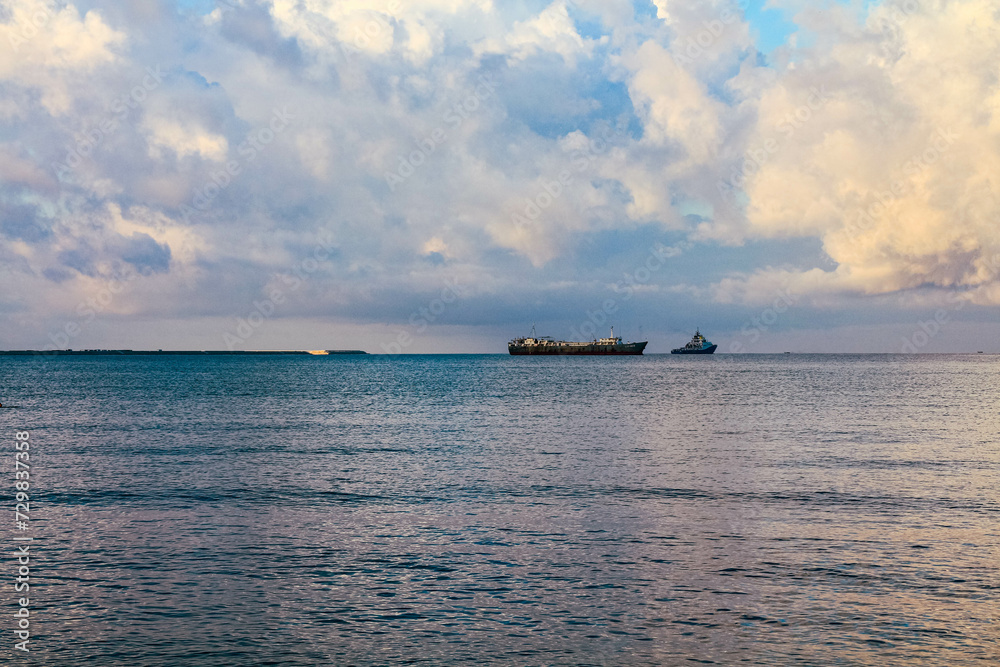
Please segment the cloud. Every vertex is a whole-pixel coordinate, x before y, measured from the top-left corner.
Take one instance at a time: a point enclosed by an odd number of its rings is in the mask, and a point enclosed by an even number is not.
[[[960,289],[992,300],[999,273],[990,261],[1000,247],[1000,235],[995,224],[1000,183],[996,62],[1000,59],[1000,18],[991,2],[889,3],[874,7],[862,26],[843,20],[811,28],[822,37],[814,48],[800,50],[775,83],[761,93],[758,124],[747,145],[761,147],[771,137],[782,145],[745,179],[747,234],[751,236],[818,236],[837,267],[827,281],[847,291],[875,294],[932,286]],[[812,89],[822,86],[828,99],[812,109],[806,105]]]
[[[229,147],[225,137],[207,131],[191,124],[160,118],[147,118],[143,124],[150,150],[150,156],[155,159],[163,158],[163,149],[171,150],[177,158],[183,158],[190,155],[197,156],[210,160],[221,161],[227,156]]]
[[[0,232],[5,237],[13,241],[22,241],[30,243],[38,243],[48,238],[51,233],[48,227],[39,219],[38,212],[33,206],[9,204],[0,205]]]
[[[342,68],[357,56],[364,57],[398,55],[414,66],[423,66],[445,46],[442,37],[454,21],[464,22],[466,15],[477,21],[490,16],[494,10],[491,0],[424,0],[420,2],[406,2],[402,0],[387,0],[383,3],[374,3],[363,0],[270,0],[271,13],[281,34],[296,39],[302,48],[313,55],[318,65]]]
[[[475,50],[480,54],[489,52],[502,53],[517,62],[542,53],[557,53],[569,67],[574,67],[579,57],[591,57],[596,45],[608,43],[608,37],[604,36],[597,40],[583,38],[577,31],[575,23],[571,17],[565,0],[557,0],[536,16],[524,21],[517,22],[500,38],[486,39],[476,45]]]
[[[5,145],[0,144],[0,180],[6,183],[43,191],[52,191],[55,187],[55,180],[51,175],[47,174],[34,162],[30,158],[23,146],[18,146],[9,144]]]
[[[7,3],[0,30],[0,264],[19,294],[0,298],[0,307],[21,319],[0,328],[10,340],[46,340],[48,325],[126,271],[140,275],[106,312],[132,317],[120,331],[143,331],[137,321],[190,321],[199,341],[217,334],[219,318],[239,317],[276,287],[288,292],[273,321],[301,319],[303,331],[321,331],[324,321],[360,331],[402,323],[453,279],[467,289],[433,326],[493,327],[534,315],[577,327],[589,305],[620,296],[611,288],[636,271],[652,246],[686,248],[631,293],[631,313],[691,313],[723,323],[730,309],[767,304],[784,285],[794,284],[804,304],[866,316],[869,299],[896,300],[901,313],[950,293],[971,304],[997,304],[1000,245],[996,229],[1000,118],[998,15],[988,2],[887,3],[866,8],[783,4],[799,31],[766,57],[755,48],[752,26],[735,3],[557,1],[525,7],[479,0],[392,1],[275,0],[259,3],[223,3],[206,15],[177,10],[166,3],[88,3],[82,8],[19,0]]]
[[[75,90],[80,82],[76,76],[117,60],[115,50],[125,42],[125,34],[109,27],[98,12],[90,11],[82,16],[74,5],[59,6],[45,0],[16,0],[7,4],[6,20],[0,26],[0,43],[4,48],[0,49],[0,81],[7,80],[37,91],[41,96],[42,105],[52,114],[65,114],[71,109]]]
[[[129,237],[122,237],[115,239],[114,248],[119,256],[126,262],[142,273],[154,272],[161,273],[168,271],[171,255],[170,248],[166,245],[157,243],[153,238],[146,234],[140,233],[135,233]]]
[[[721,138],[719,117],[724,105],[709,95],[705,85],[676,63],[667,49],[648,40],[636,53],[623,59],[623,64],[633,72],[629,85],[630,93],[644,121],[644,141],[656,146],[675,144],[683,149],[686,163],[679,168],[686,169],[712,159],[718,152]]]

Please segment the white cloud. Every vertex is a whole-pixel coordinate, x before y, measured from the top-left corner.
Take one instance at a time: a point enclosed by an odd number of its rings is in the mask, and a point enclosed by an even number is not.
[[[512,28],[500,37],[488,39],[476,45],[475,49],[478,54],[493,52],[506,54],[513,60],[523,60],[541,53],[555,53],[561,56],[570,67],[575,67],[578,58],[590,56],[598,43],[605,43],[609,40],[606,35],[598,40],[586,39],[580,36],[569,13],[566,0],[556,0],[538,15],[527,20],[515,23]]]
[[[125,34],[110,28],[97,11],[89,11],[82,17],[74,5],[59,6],[45,0],[14,0],[5,4],[8,20],[0,25],[0,80],[8,80],[39,91],[43,105],[51,114],[64,114],[70,110],[74,91],[78,84],[76,76],[113,62],[118,58],[114,50],[125,42]]]
[[[148,138],[150,155],[153,159],[162,159],[165,149],[172,151],[179,159],[188,156],[199,156],[208,160],[224,161],[228,150],[228,142],[223,136],[206,131],[202,128],[175,120],[153,117],[146,117],[143,122],[143,128]]]
[[[996,140],[1000,18],[992,2],[977,1],[891,4],[874,8],[864,28],[843,29],[843,20],[813,27],[820,32],[819,45],[798,55],[798,61],[761,94],[757,126],[746,145],[759,148],[773,138],[778,147],[746,181],[748,235],[755,236],[815,236],[822,239],[826,253],[840,266],[822,284],[871,295],[929,285],[977,290],[983,295],[994,295],[998,274],[986,265],[1000,248],[1000,232],[995,224],[1000,191],[1000,149]],[[815,87],[822,86],[830,99],[812,107],[806,104]]]
[[[361,0],[271,0],[271,11],[284,35],[294,37],[325,64],[343,63],[356,53],[370,55],[385,55],[399,48],[403,56],[415,65],[422,65],[441,49],[445,21],[448,17],[467,12],[488,15],[494,10],[490,0],[425,0],[421,2],[406,2],[402,0],[387,0],[375,3]]]
[[[708,162],[718,153],[721,139],[720,117],[724,106],[709,94],[705,85],[678,64],[666,49],[648,40],[636,53],[623,59],[626,66],[634,73],[629,83],[630,92],[645,121],[644,141],[656,145],[676,144],[684,148],[687,167]]]

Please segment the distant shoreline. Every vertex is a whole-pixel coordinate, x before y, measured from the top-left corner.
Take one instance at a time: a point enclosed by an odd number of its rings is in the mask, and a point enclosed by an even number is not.
[[[95,350],[0,350],[0,357],[7,356],[174,356],[182,355],[199,356],[313,356],[360,355],[378,357],[471,356],[510,356],[507,352],[421,353],[385,354],[380,353],[372,354],[362,350],[168,350],[93,349]],[[794,356],[887,356],[912,357],[950,355],[995,355],[999,353],[975,351],[977,352],[932,352],[909,353],[903,352],[765,352],[717,353],[710,356],[717,357]],[[650,357],[670,356],[687,358],[688,355],[672,355],[667,352],[654,352],[627,356]],[[534,358],[563,357],[575,355],[525,355]],[[706,355],[695,355],[699,358]],[[618,355],[610,355],[616,359]]]
[[[168,355],[301,355],[316,356],[339,355],[365,355],[369,353],[361,350],[250,350],[246,351],[212,350],[137,350],[125,349],[119,350],[109,349],[76,350],[68,349],[66,350],[0,350],[0,356],[130,356],[151,355],[155,356]]]

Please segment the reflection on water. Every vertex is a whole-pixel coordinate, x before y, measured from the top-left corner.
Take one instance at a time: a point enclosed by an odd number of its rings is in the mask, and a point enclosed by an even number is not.
[[[997,356],[725,356],[689,358],[654,355],[640,358],[540,359],[499,356],[323,358],[0,358],[0,387],[22,407],[4,422],[32,430],[40,584],[32,593],[38,616],[32,656],[42,664],[192,665],[457,663],[556,664],[736,664],[995,664],[998,539]]]

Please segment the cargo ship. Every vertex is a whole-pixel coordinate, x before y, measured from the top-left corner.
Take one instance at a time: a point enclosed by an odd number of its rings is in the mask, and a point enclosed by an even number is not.
[[[557,341],[547,336],[537,336],[532,328],[532,337],[516,338],[508,342],[508,350],[511,355],[641,355],[648,342],[623,342],[621,338],[615,336],[612,326],[610,337],[603,338],[589,342],[579,342]]]
[[[717,348],[717,345],[710,342],[697,330],[691,341],[683,347],[672,349],[670,354],[713,354]]]

